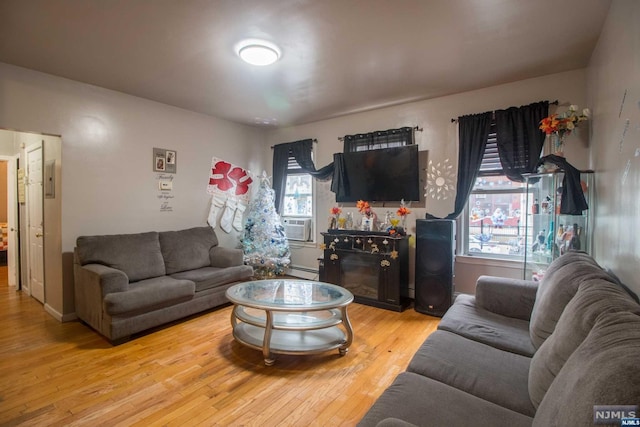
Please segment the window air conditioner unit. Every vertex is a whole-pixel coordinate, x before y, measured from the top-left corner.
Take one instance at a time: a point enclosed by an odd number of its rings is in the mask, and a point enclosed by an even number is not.
[[[309,241],[311,236],[311,219],[283,218],[283,222],[286,236],[289,240],[304,241]]]

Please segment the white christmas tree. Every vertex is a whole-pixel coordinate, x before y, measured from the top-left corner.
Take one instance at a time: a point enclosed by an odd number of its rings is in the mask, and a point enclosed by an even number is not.
[[[259,278],[269,278],[284,274],[285,270],[290,265],[290,253],[288,241],[280,217],[274,208],[275,193],[265,172],[263,172],[260,182],[258,193],[249,205],[242,243],[245,263],[253,267],[255,276]]]

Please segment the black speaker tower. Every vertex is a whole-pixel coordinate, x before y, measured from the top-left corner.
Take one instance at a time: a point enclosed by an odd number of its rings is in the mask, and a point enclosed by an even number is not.
[[[435,219],[424,220],[418,219],[416,223],[415,301],[415,310],[425,314],[442,317],[451,305],[454,294],[455,230],[455,220]]]

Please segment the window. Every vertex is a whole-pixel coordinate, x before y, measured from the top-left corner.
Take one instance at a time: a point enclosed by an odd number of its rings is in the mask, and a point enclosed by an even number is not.
[[[499,160],[495,129],[495,124],[492,124],[481,167],[468,201],[466,210],[465,245],[464,252],[469,255],[496,257],[518,260],[523,259],[525,238],[526,192],[525,184],[509,180],[505,175]]]
[[[307,173],[303,172],[293,156],[294,155],[290,155],[288,160],[286,184],[285,186],[283,206],[283,216],[288,217],[313,218],[313,206],[313,181],[312,176]]]

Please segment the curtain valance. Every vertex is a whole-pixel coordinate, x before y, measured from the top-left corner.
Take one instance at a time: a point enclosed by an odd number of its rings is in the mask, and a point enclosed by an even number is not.
[[[358,151],[409,145],[414,143],[414,136],[413,132],[414,128],[410,127],[402,127],[402,128],[358,134],[343,136],[344,146],[343,153]]]

